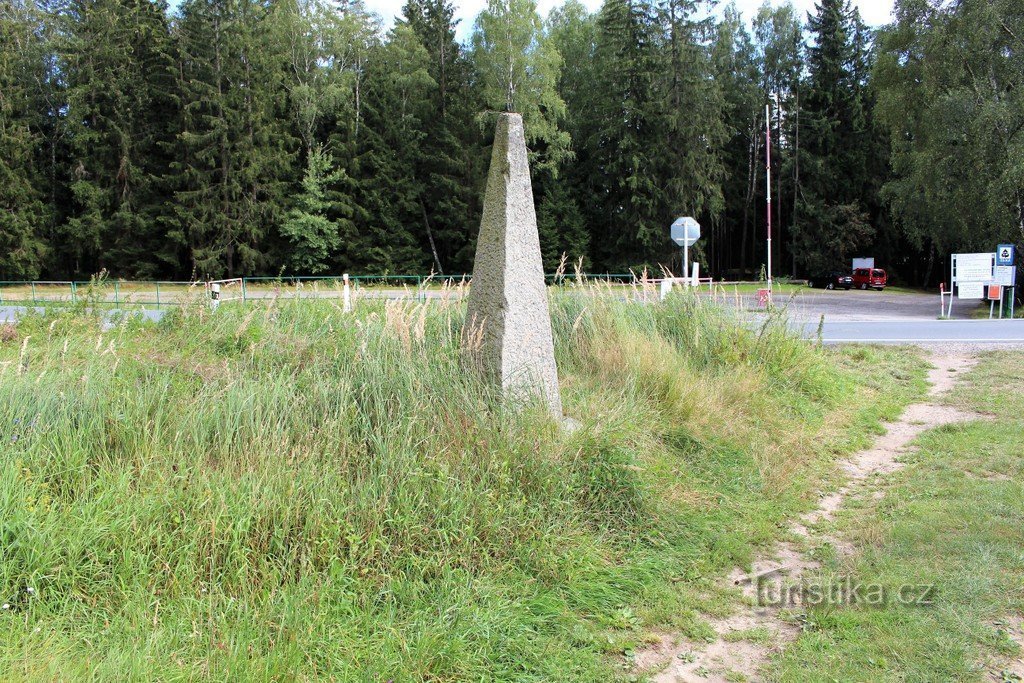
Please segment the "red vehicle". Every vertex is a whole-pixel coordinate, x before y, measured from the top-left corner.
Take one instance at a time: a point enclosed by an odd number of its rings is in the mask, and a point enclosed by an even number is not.
[[[881,291],[887,286],[887,275],[884,270],[875,268],[870,269],[864,268],[858,268],[852,272],[853,286],[863,290],[870,288]]]

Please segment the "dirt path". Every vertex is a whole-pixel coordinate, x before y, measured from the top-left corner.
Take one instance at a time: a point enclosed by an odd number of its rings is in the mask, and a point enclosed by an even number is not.
[[[780,542],[766,555],[754,563],[749,573],[736,569],[728,580],[743,591],[744,606],[728,618],[708,619],[718,636],[710,643],[680,640],[666,634],[659,643],[636,653],[637,672],[651,674],[656,683],[721,683],[738,680],[760,681],[760,672],[768,657],[798,635],[800,625],[788,616],[783,606],[758,606],[758,590],[770,597],[778,597],[779,586],[798,585],[802,576],[821,567],[806,551],[828,543],[840,554],[851,554],[855,549],[842,540],[817,531],[814,525],[830,520],[853,493],[881,498],[882,492],[872,485],[872,478],[894,472],[902,466],[898,458],[910,450],[912,441],[924,431],[946,424],[976,419],[977,415],[932,402],[952,387],[960,376],[975,365],[975,356],[966,354],[935,354],[930,359],[933,367],[928,376],[931,387],[926,401],[909,406],[898,421],[886,425],[886,433],[878,438],[871,448],[857,453],[841,465],[848,479],[842,488],[823,497],[818,508],[804,515],[791,525],[791,540]]]

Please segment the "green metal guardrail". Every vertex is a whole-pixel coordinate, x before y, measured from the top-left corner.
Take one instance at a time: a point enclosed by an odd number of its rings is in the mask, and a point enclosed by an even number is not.
[[[118,308],[123,304],[154,305],[158,308],[168,305],[180,305],[181,301],[169,300],[161,296],[161,286],[191,287],[205,284],[183,281],[132,281],[114,280],[106,284],[97,285],[92,281],[0,281],[0,304],[30,304],[34,306],[68,302],[74,304],[83,299],[83,291],[88,292],[90,287],[96,286],[99,290],[112,292],[113,300],[107,295],[94,302],[99,305],[111,305]],[[132,301],[133,291],[123,291],[127,287],[134,289],[142,289],[141,297]],[[12,289],[27,290],[23,293],[11,293]],[[144,298],[150,292],[153,296],[152,300]]]
[[[158,309],[164,306],[181,305],[182,301],[175,297],[168,296],[168,288],[172,287],[178,290],[209,286],[207,281],[139,280],[108,280],[104,282],[71,280],[67,281],[0,281],[0,304],[14,304],[38,306],[66,302],[76,304],[95,287],[105,294],[93,302],[99,305],[108,305],[118,308],[124,304],[139,305],[153,305]],[[356,290],[373,287],[411,288],[415,290],[418,299],[425,300],[425,288],[431,284],[456,285],[470,281],[471,274],[452,275],[349,275],[349,281]],[[257,276],[236,278],[241,284],[241,300],[246,301],[256,297],[250,296],[250,291],[267,283],[278,283],[283,286],[298,287],[307,282],[329,283],[340,290],[344,276]],[[633,273],[614,273],[558,274],[545,274],[545,281],[551,285],[571,284],[579,277],[588,281],[628,284],[637,281]]]

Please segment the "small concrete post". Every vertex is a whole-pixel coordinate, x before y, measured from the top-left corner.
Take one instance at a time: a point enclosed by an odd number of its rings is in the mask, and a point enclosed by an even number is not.
[[[523,121],[520,114],[502,113],[498,118],[470,289],[463,343],[474,366],[492,381],[499,383],[505,396],[514,400],[525,400],[535,396],[543,398],[554,416],[561,421],[562,412],[550,317],[525,140]]]
[[[349,276],[347,273],[343,275],[343,312],[348,313],[352,311],[352,306],[351,293],[349,281]]]

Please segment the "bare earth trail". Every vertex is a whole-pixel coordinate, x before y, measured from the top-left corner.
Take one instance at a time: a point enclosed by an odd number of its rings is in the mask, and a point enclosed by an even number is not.
[[[959,377],[976,364],[974,355],[938,352],[930,358],[933,367],[928,376],[931,387],[926,401],[909,406],[898,421],[885,425],[886,431],[870,448],[854,455],[841,466],[848,479],[843,487],[823,497],[818,507],[795,521],[790,528],[790,540],[781,541],[770,552],[754,563],[749,573],[737,569],[728,577],[731,584],[741,588],[745,602],[737,612],[725,618],[708,618],[717,636],[712,642],[692,642],[665,634],[658,643],[636,653],[636,671],[650,675],[655,683],[722,683],[739,680],[757,681],[770,655],[798,636],[801,627],[782,606],[757,606],[758,578],[767,579],[777,594],[778,585],[798,585],[802,576],[816,571],[821,566],[808,551],[829,544],[842,556],[856,551],[848,543],[816,530],[816,524],[830,520],[852,494],[880,497],[884,494],[871,484],[874,478],[892,473],[902,467],[899,458],[910,450],[913,440],[924,432],[943,425],[977,419],[983,416],[940,404],[934,400],[951,389]]]

